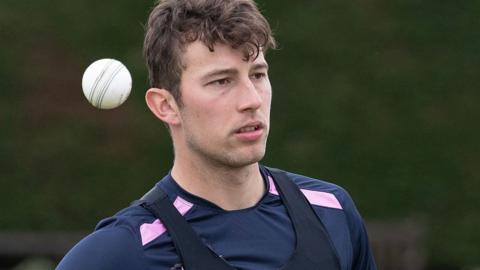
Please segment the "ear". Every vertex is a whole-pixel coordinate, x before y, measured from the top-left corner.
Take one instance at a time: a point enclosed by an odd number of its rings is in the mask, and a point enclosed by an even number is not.
[[[146,93],[145,99],[148,106],[152,113],[158,118],[164,122],[169,125],[176,125],[180,123],[179,112],[177,104],[171,93],[165,89],[151,88]]]

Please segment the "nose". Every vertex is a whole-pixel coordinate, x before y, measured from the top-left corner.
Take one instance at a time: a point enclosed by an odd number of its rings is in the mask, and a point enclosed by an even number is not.
[[[238,97],[238,107],[239,111],[250,111],[248,110],[254,111],[260,108],[262,104],[263,101],[260,90],[256,88],[254,83],[250,80],[246,80],[246,81],[242,83],[242,87],[240,87]]]

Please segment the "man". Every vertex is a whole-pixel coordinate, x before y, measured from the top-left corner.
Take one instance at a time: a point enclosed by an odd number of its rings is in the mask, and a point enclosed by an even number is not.
[[[175,156],[172,170],[143,198],[115,215],[100,222],[95,231],[80,242],[67,254],[57,268],[61,270],[80,269],[246,269],[250,270],[273,269],[376,269],[362,220],[348,194],[338,186],[323,181],[260,166],[259,162],[265,154],[272,94],[265,52],[276,45],[268,24],[252,0],[163,0],[153,9],[148,22],[144,48],[149,71],[151,88],[146,92],[146,102],[153,114],[167,125],[172,138]]]

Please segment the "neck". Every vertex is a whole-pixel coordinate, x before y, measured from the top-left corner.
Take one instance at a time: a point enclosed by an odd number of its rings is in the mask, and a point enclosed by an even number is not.
[[[233,168],[216,165],[202,159],[193,159],[190,155],[190,159],[186,159],[176,156],[173,168],[171,173],[176,182],[184,189],[193,194],[209,201],[226,210],[238,210],[254,206],[262,198],[265,188],[265,186],[260,172],[258,163],[256,163],[238,168]]]

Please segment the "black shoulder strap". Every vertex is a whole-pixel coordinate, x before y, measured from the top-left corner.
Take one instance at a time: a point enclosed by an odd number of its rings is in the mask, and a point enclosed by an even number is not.
[[[278,186],[278,190],[290,217],[295,229],[297,241],[296,253],[287,264],[284,269],[311,269],[334,270],[340,270],[340,265],[338,256],[331,240],[328,235],[324,226],[299,188],[288,176],[285,171],[272,168],[267,168],[272,175],[275,182]]]
[[[165,192],[160,187],[155,187],[144,195],[140,201],[143,201],[142,206],[151,212],[162,221],[172,239],[179,256],[183,264],[184,269],[191,270],[235,270],[230,266],[204,244],[192,228],[175,208]]]

